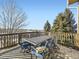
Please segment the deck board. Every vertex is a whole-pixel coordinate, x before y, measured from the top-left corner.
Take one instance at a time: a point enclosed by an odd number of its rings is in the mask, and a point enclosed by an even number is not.
[[[21,49],[19,48],[17,49],[16,49],[12,51],[10,51],[0,56],[0,59],[31,59],[31,55],[32,54],[26,53],[21,52]],[[33,59],[36,59],[36,56],[34,55],[32,55],[33,57]]]

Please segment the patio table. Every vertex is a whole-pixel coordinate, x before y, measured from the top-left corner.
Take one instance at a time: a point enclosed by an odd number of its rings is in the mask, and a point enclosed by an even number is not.
[[[30,38],[23,40],[30,43],[35,46],[36,46],[41,43],[47,40],[51,39],[51,37],[49,36],[42,36],[38,37]]]
[[[44,59],[45,55],[48,54],[48,51],[43,51],[42,54],[36,52],[36,47],[39,47],[39,43],[40,44],[45,41],[52,39],[50,36],[40,36],[40,37],[28,38],[26,41],[26,39],[23,41],[30,43],[34,48],[35,49],[31,48],[31,52],[29,53],[36,55],[36,57],[39,57]],[[46,49],[46,46],[45,47]],[[31,55],[31,57],[32,57],[32,56]]]

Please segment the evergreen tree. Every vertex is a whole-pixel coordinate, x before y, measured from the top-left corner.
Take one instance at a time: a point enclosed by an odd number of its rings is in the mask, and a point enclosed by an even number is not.
[[[56,18],[53,25],[52,30],[52,31],[56,32],[60,31],[61,33],[63,29],[63,20],[64,18],[63,13],[59,13],[59,14]]]
[[[64,13],[57,14],[59,15],[57,16],[52,27],[52,31],[55,32],[74,32],[76,28],[76,26],[73,14],[69,9],[65,9]]]
[[[65,9],[64,15],[65,17],[66,22],[65,20],[64,25],[66,26],[64,26],[66,30],[66,32],[74,32],[75,30],[74,26],[75,28],[75,21],[73,13],[68,9]]]
[[[45,33],[46,32],[50,32],[51,28],[51,26],[49,22],[47,21],[49,20],[47,20],[44,26]]]

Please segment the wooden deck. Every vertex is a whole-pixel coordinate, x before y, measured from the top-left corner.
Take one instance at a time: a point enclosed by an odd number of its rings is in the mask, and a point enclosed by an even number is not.
[[[20,45],[15,49],[11,50],[1,55],[0,54],[0,59],[42,59],[44,58],[36,58],[36,56],[34,55],[29,54],[31,53],[23,53],[21,50]],[[43,41],[50,39],[51,38],[47,36],[43,36],[41,37],[37,37],[28,39],[28,43],[29,42],[32,44],[37,45]],[[54,59],[63,59],[61,57],[59,58],[55,57]],[[27,39],[26,40],[27,42]],[[52,56],[52,55],[51,54],[51,56]],[[31,57],[32,55],[32,58]],[[50,58],[49,57],[49,59],[50,59]]]
[[[31,54],[29,53],[25,53],[21,52],[21,50],[19,46],[18,48],[16,48],[3,54],[1,56],[0,54],[0,59],[35,59],[37,58],[35,57],[37,56],[33,55],[32,54],[32,58],[31,58]],[[64,59],[62,57],[56,58],[56,57],[53,59]],[[38,58],[36,59],[44,59],[42,58]]]
[[[36,58],[36,56],[34,55],[32,55],[29,53],[23,53],[21,50],[20,46],[16,49],[12,49],[14,50],[8,51],[8,52],[1,55],[0,54],[0,59],[37,59]],[[36,45],[50,38],[47,36],[41,36],[43,37],[37,37],[28,39],[28,40],[26,39],[24,39],[32,44]],[[38,59],[43,59],[41,58],[37,58]],[[32,56],[32,58],[30,57]]]
[[[1,59],[31,59],[31,54],[29,53],[25,53],[21,52],[20,46],[19,48],[13,50],[1,55],[0,58]],[[36,56],[32,55],[32,59],[36,59]]]

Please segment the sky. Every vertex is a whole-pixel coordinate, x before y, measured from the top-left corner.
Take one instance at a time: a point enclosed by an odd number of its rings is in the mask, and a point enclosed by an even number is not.
[[[18,8],[22,9],[26,14],[27,16],[27,21],[24,23],[29,24],[24,28],[29,29],[35,29],[42,30],[44,27],[45,22],[48,20],[52,26],[53,24],[53,23],[56,17],[59,13],[64,12],[64,11],[67,6],[67,1],[65,0],[16,0],[16,4]],[[77,12],[76,14],[77,10],[75,9],[71,9],[72,13],[73,12],[75,20],[77,17]],[[0,7],[2,5],[3,1],[4,0],[0,0]],[[76,4],[75,3],[75,5],[76,5]]]

